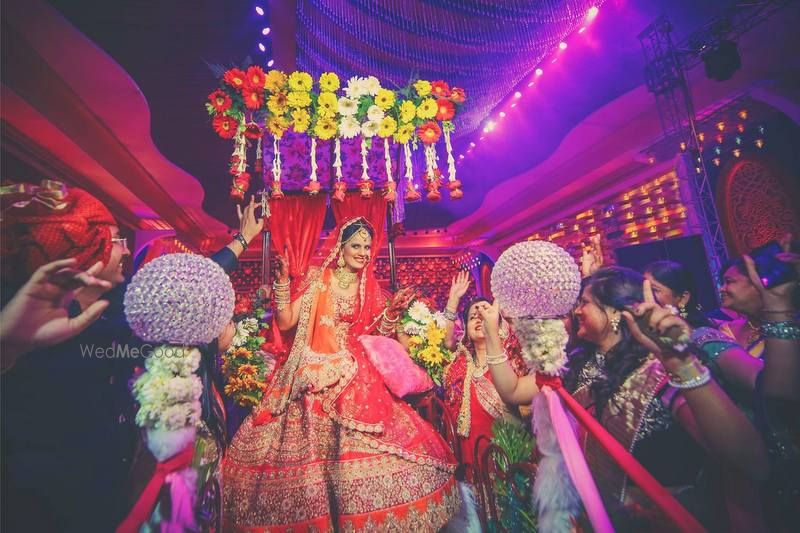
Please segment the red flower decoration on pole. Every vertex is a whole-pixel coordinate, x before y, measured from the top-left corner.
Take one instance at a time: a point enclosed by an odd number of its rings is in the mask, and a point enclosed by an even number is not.
[[[281,182],[278,180],[274,180],[272,183],[271,198],[276,200],[286,197],[281,188]]]
[[[226,72],[223,77],[224,82],[237,90],[241,90],[246,84],[247,77],[245,72],[240,69],[236,68],[232,68]]]
[[[384,196],[387,202],[395,202],[397,198],[396,187],[396,182],[392,181],[387,183],[387,187]]]
[[[312,196],[316,196],[321,190],[321,186],[319,181],[310,181],[308,185],[304,186],[303,190],[308,193]]]
[[[216,113],[221,113],[225,111],[231,107],[232,101],[230,97],[223,91],[218,89],[211,93],[208,98],[209,101]]]
[[[442,130],[435,121],[428,121],[420,126],[417,130],[417,135],[423,144],[430,145],[436,143],[442,135]]]
[[[254,122],[250,122],[245,126],[244,134],[247,139],[258,140],[262,135],[262,131],[259,125]]]
[[[214,129],[219,136],[224,139],[230,139],[234,137],[238,128],[238,124],[236,120],[229,116],[222,115],[218,115],[213,118],[212,124]]]
[[[435,118],[440,121],[446,121],[450,120],[454,117],[455,113],[455,107],[453,103],[449,100],[443,98],[437,99],[437,112]]]
[[[460,180],[455,180],[448,183],[448,187],[450,191],[450,196],[451,200],[457,200],[463,198],[463,192],[461,189],[462,184]]]
[[[361,180],[359,183],[360,194],[362,198],[367,199],[371,198],[373,195],[373,189],[374,183],[370,180]]]
[[[249,189],[251,177],[249,173],[245,172],[234,178],[232,187],[230,193],[230,197],[235,201],[243,201],[245,193]]]

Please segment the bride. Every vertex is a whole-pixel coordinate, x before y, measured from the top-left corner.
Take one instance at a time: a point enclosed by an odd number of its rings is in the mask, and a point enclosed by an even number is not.
[[[386,309],[370,263],[373,229],[363,217],[345,221],[324,244],[319,263],[311,268],[290,293],[289,264],[283,257],[274,292],[280,330],[297,329],[287,362],[277,370],[260,406],[246,419],[230,445],[224,465],[224,518],[227,530],[266,531],[313,530],[438,531],[458,509],[459,499],[453,475],[456,465],[450,449],[438,433],[403,402],[390,394],[357,339],[375,330],[391,333],[409,294],[400,290]]]

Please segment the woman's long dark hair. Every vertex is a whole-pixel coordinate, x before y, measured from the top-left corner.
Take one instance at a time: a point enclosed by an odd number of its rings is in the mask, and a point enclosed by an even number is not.
[[[680,263],[665,260],[651,263],[645,267],[644,272],[653,276],[657,281],[670,289],[678,297],[684,293],[689,293],[690,297],[685,306],[686,315],[685,319],[693,328],[704,327],[714,327],[711,323],[702,313],[696,298],[697,291],[693,276],[687,267]]]
[[[622,338],[605,356],[605,372],[591,384],[590,391],[594,400],[595,416],[599,419],[611,399],[632,372],[639,368],[649,355],[648,351],[633,338],[624,319],[620,319],[619,327]],[[581,293],[588,290],[596,303],[622,311],[627,306],[643,301],[642,284],[644,279],[642,275],[628,268],[613,266],[600,269],[583,281]],[[595,354],[593,345],[578,348],[571,356],[568,373],[564,376],[564,382],[571,391],[577,387],[577,379],[583,367]]]
[[[222,391],[221,375],[217,370],[218,341],[215,340],[208,344],[200,347],[201,359],[197,374],[201,378],[203,389],[200,401],[202,406],[202,419],[215,442],[220,456],[224,453],[227,442],[226,438],[225,417],[222,407],[217,400],[214,388]]]

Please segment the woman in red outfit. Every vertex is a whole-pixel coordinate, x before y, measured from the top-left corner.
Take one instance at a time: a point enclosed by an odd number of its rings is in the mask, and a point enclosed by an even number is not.
[[[312,266],[289,297],[288,265],[284,259],[275,287],[277,323],[281,330],[297,329],[288,360],[276,372],[261,404],[244,422],[229,447],[224,469],[224,518],[227,530],[263,531],[334,530],[438,531],[458,509],[459,499],[453,475],[456,465],[450,449],[437,432],[404,403],[390,394],[377,371],[369,362],[357,337],[376,329],[390,332],[410,294],[400,291],[386,310],[370,264],[373,229],[362,217],[344,222],[327,241],[317,266]]]
[[[449,321],[447,329],[447,342],[456,353],[454,360],[445,371],[444,381],[446,406],[456,424],[460,447],[462,464],[466,465],[467,480],[472,481],[472,468],[475,446],[480,436],[492,438],[492,425],[497,418],[518,418],[519,414],[517,408],[506,405],[499,396],[494,386],[486,361],[486,346],[480,309],[490,305],[489,300],[481,297],[474,299],[466,308],[462,318],[466,329],[462,340],[456,342],[454,332],[454,311],[468,286],[468,275],[462,272],[454,278],[445,314]],[[514,336],[506,337],[505,343],[509,352],[519,354],[518,345]],[[525,374],[521,357],[515,359],[520,376]]]

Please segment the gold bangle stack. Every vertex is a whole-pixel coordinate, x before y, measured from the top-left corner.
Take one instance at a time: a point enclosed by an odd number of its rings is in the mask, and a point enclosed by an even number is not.
[[[487,354],[486,359],[486,363],[489,365],[495,365],[505,363],[509,358],[507,354],[504,351],[497,355],[491,355]]]
[[[686,365],[675,371],[669,371],[669,384],[680,389],[689,389],[698,387],[707,384],[711,379],[711,375],[709,369],[702,364],[698,359],[693,357]]]
[[[277,311],[279,312],[287,308],[290,302],[290,281],[282,282],[275,280],[273,283],[273,291],[274,299]]]

